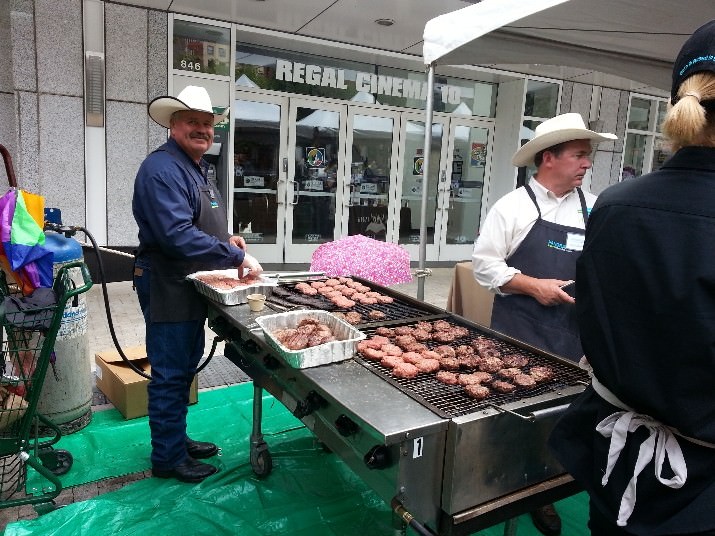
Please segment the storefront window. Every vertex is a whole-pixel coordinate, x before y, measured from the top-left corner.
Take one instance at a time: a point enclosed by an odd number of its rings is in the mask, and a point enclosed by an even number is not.
[[[520,130],[520,145],[522,146],[532,139],[535,134],[535,128],[544,121],[540,120],[534,119],[525,119]],[[525,184],[529,178],[536,172],[536,167],[532,165],[533,166],[523,167],[519,168],[517,176],[517,186],[521,186]]]
[[[651,171],[659,169],[671,155],[672,153],[669,142],[663,138],[655,138],[654,142],[654,146],[653,155],[651,166]]]
[[[406,108],[424,109],[426,101],[426,77],[423,73],[340,60],[248,45],[237,44],[235,78],[237,86],[252,87],[319,97],[375,103]],[[433,99],[434,110],[471,116],[494,117],[496,106],[496,85],[445,77],[436,77]]]
[[[217,75],[230,75],[229,61],[230,39],[230,28],[221,27],[176,19],[173,26],[173,69]]]
[[[529,80],[527,84],[527,88],[524,113],[525,116],[545,118],[550,118],[555,116],[557,112],[560,86],[558,84],[533,80]]]
[[[643,174],[643,166],[645,149],[647,139],[645,135],[639,134],[631,134],[627,135],[624,153],[624,162],[623,166],[622,179],[626,179]]]
[[[659,169],[672,153],[666,139],[662,136],[661,127],[667,108],[667,100],[640,96],[632,96],[630,104],[625,141],[621,178],[623,180],[644,174]]]
[[[433,106],[435,112],[455,113],[461,115],[485,117],[495,117],[496,107],[496,85],[488,83],[471,81],[452,77],[435,76]],[[380,94],[375,96],[380,103],[393,106],[420,109],[424,109],[426,99],[420,98]],[[384,67],[377,67],[378,74],[395,80],[405,78],[421,84],[427,82],[424,73],[415,73],[397,69]]]
[[[662,125],[665,118],[666,112],[667,114],[668,105],[667,101],[658,102],[657,120],[656,125],[656,131],[660,134],[662,131]]]
[[[651,105],[651,101],[640,98],[633,98],[631,101],[631,105],[628,120],[628,128],[630,129],[647,131],[649,128],[649,121]]]
[[[534,137],[536,127],[544,121],[557,115],[560,88],[560,84],[532,80],[528,80],[524,108],[524,119],[520,131],[520,145],[523,145]],[[532,165],[527,167],[519,167],[517,174],[517,186],[523,186],[528,180],[536,171],[536,167]]]
[[[369,65],[295,53],[288,51],[281,51],[247,45],[238,45],[236,52],[235,78],[237,86],[251,87],[321,97],[349,100],[356,97],[363,87],[355,88],[356,72],[374,72],[374,67]]]

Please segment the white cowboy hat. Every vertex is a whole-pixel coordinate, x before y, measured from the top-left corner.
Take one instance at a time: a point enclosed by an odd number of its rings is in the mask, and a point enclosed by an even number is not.
[[[220,114],[214,113],[209,95],[205,88],[198,86],[187,86],[181,91],[177,97],[167,96],[158,97],[152,100],[148,107],[148,113],[153,120],[160,125],[166,128],[170,128],[170,121],[172,114],[178,111],[189,110],[199,111],[213,114],[214,118],[214,125],[224,120],[228,114],[229,108],[227,108]]]
[[[517,151],[512,158],[512,164],[518,167],[532,165],[536,154],[545,149],[564,142],[583,139],[595,140],[599,142],[618,139],[616,135],[609,133],[598,133],[586,128],[582,116],[578,113],[565,113],[547,120],[536,127],[534,137]]]

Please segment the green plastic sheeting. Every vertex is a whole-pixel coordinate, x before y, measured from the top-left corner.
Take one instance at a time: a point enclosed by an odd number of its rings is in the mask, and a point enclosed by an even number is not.
[[[252,536],[365,536],[394,534],[393,517],[388,506],[334,454],[325,451],[310,432],[278,402],[267,394],[264,398],[262,426],[273,460],[273,472],[261,480],[253,474],[249,461],[253,385],[249,383],[200,393],[200,403],[189,410],[189,430],[194,438],[215,440],[222,448],[221,456],[207,460],[220,468],[220,472],[199,484],[184,484],[174,480],[148,478],[86,501],[71,504],[32,520],[16,522],[6,526],[5,536],[36,535],[50,536],[170,534],[174,536],[229,535]],[[97,419],[89,427],[61,440],[60,448],[70,449],[76,459],[73,469],[63,480],[90,481],[149,468],[148,426],[145,419],[126,421],[111,415]],[[587,536],[588,496],[581,494],[557,503],[564,523],[563,535]],[[518,536],[540,536],[526,515],[518,519]],[[482,536],[503,536],[503,524],[477,533]],[[135,454],[116,455],[108,454],[123,448]],[[407,535],[416,534],[409,528]]]
[[[55,447],[69,451],[75,459],[71,470],[59,479],[65,488],[142,471],[150,468],[150,435],[147,417],[126,420],[116,409],[94,412],[90,425],[75,433],[63,437]],[[193,439],[215,441],[225,451],[240,449],[244,453],[248,447],[252,415],[253,383],[244,383],[229,387],[199,392],[199,404],[190,406],[187,420],[189,433]],[[271,396],[264,392],[262,428],[265,434],[304,426]],[[47,484],[45,480],[36,476],[28,475],[27,493],[38,493],[37,487]]]

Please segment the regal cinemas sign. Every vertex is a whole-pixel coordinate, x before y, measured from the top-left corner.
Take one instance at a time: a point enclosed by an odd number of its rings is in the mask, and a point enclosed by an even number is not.
[[[346,70],[342,69],[282,60],[278,59],[276,63],[276,80],[347,90],[354,84],[355,91],[360,92],[427,101],[427,82],[351,70],[347,71],[350,75],[354,75],[354,80],[346,79]],[[461,103],[460,87],[446,85],[434,85],[439,91],[443,102],[455,105]]]

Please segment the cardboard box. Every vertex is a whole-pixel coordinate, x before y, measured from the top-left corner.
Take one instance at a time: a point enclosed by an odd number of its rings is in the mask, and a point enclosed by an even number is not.
[[[147,387],[149,380],[140,375],[130,368],[116,350],[107,350],[95,354],[96,370],[95,374],[97,387],[101,390],[126,419],[130,419],[148,415],[148,402]],[[138,369],[150,374],[150,366],[146,357],[146,350],[144,346],[138,346],[123,349],[125,354]],[[198,393],[197,378],[195,377],[190,390],[189,404],[197,403]]]

